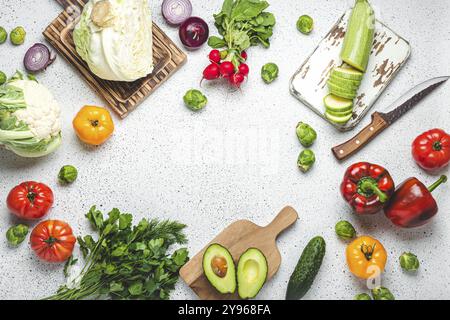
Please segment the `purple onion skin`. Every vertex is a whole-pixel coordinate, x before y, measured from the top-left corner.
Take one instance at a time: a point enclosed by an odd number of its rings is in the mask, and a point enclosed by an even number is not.
[[[172,26],[178,26],[191,16],[192,12],[192,5],[190,1],[188,0],[164,0],[161,7],[162,14],[168,24]],[[182,6],[183,6],[184,11],[182,15],[176,15],[171,12],[170,9],[174,4],[178,4]]]
[[[191,50],[195,50],[199,48],[208,40],[209,34],[209,28],[206,22],[202,19],[198,17],[190,17],[180,25],[179,32],[180,39],[183,44],[187,49]]]

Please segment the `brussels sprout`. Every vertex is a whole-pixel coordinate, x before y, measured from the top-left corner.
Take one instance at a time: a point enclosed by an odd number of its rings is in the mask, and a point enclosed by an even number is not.
[[[342,239],[347,240],[353,239],[356,235],[356,233],[355,229],[351,223],[347,221],[343,220],[344,221],[339,221],[335,226],[335,231],[338,236]]]
[[[18,245],[23,242],[27,235],[29,230],[28,226],[22,224],[18,224],[18,225],[11,227],[7,230],[6,237],[8,241],[11,245]]]
[[[402,268],[403,269],[407,271],[417,271],[420,265],[419,261],[417,257],[417,256],[412,253],[408,252],[409,253],[404,252],[400,257],[400,264]]]
[[[58,179],[60,183],[70,183],[74,182],[77,178],[78,174],[77,170],[74,166],[70,165],[64,165],[60,170],[58,175]]]
[[[2,44],[6,41],[7,37],[7,33],[5,29],[2,27],[0,27],[0,44]]]
[[[354,300],[372,300],[372,299],[369,294],[365,293],[359,293],[361,294],[357,294],[354,298]]]
[[[387,288],[383,287],[378,287],[373,289],[372,288],[372,293],[374,300],[395,300],[395,298],[391,292]]]
[[[10,34],[10,39],[11,43],[15,45],[19,45],[23,44],[25,40],[26,32],[24,28],[20,26],[13,29]]]
[[[268,84],[274,81],[278,76],[279,70],[278,66],[274,63],[267,63],[262,67],[261,72],[261,76],[264,82]]]
[[[312,32],[314,25],[313,19],[309,16],[307,15],[304,15],[300,16],[296,24],[298,31],[299,31],[304,34],[308,34]]]
[[[301,122],[299,122],[296,128],[296,133],[299,140],[301,144],[305,147],[310,147],[315,141],[317,137],[317,134],[315,130],[309,125],[305,123]]]
[[[304,172],[308,172],[315,162],[315,155],[313,151],[309,149],[306,149],[301,152],[298,158],[297,164],[301,171]]]
[[[194,89],[190,89],[192,90],[187,91],[183,99],[187,107],[194,111],[200,110],[207,105],[207,97],[203,95],[201,91]]]
[[[7,77],[5,73],[1,71],[0,72],[0,85],[2,85],[7,81]]]

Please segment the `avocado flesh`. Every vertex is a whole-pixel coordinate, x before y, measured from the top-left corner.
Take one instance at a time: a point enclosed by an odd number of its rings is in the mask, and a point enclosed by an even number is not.
[[[234,293],[236,289],[236,272],[234,262],[232,257],[229,251],[224,247],[218,244],[213,244],[208,247],[203,256],[203,270],[206,277],[213,287],[219,292],[223,294],[230,293]],[[213,264],[218,261],[225,263],[226,267],[226,271],[221,274],[214,268],[215,264]]]
[[[255,248],[251,248],[244,252],[241,256],[238,263],[237,271],[238,293],[242,299],[253,298],[255,297],[266,282],[268,270],[268,266],[266,258],[260,250]]]

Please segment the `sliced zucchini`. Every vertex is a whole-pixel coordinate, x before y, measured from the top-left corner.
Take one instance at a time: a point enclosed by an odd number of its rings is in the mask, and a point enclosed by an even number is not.
[[[328,81],[328,83],[334,84],[336,86],[341,88],[346,91],[353,92],[353,91],[357,92],[359,88],[359,86],[356,86],[350,82],[346,81],[340,81],[335,79],[337,78],[330,78]]]
[[[357,91],[355,90],[351,90],[345,89],[332,83],[329,83],[328,81],[328,87],[331,93],[337,96],[344,98],[353,100],[357,95]]]
[[[341,116],[343,117],[333,115],[327,112],[325,112],[325,115],[327,119],[335,123],[340,124],[344,124],[348,122],[351,118],[352,117],[352,113],[346,116]]]
[[[359,71],[352,68],[336,67],[332,70],[331,75],[337,76],[348,79],[361,81],[363,78],[363,73]]]
[[[349,115],[350,113],[350,116],[353,112],[353,109],[350,109],[346,111],[340,112],[333,111],[328,109],[326,109],[326,112],[331,115],[337,117],[345,117]]]
[[[351,85],[359,88],[360,84],[361,86],[361,81],[359,80],[354,80],[346,78],[341,77],[336,75],[337,74],[333,74],[330,76],[330,80],[332,80],[338,83],[342,82],[346,83],[351,84]]]
[[[351,100],[339,97],[332,94],[328,94],[324,99],[324,102],[326,109],[335,112],[343,112],[354,109],[353,108],[353,101]]]

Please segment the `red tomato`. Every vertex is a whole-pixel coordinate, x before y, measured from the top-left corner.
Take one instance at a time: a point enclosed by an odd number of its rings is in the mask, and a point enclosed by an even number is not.
[[[11,190],[7,198],[7,205],[10,211],[18,217],[23,219],[32,220],[39,219],[47,214],[53,204],[54,200],[53,191],[46,185],[32,181],[28,181],[22,183]]]
[[[52,262],[65,262],[72,254],[76,240],[71,228],[67,223],[57,220],[48,220],[40,223],[33,229],[30,237],[31,247],[35,252],[38,257],[45,261]]]
[[[414,141],[412,145],[412,155],[417,164],[426,171],[435,172],[449,164],[450,160],[450,136],[444,131],[440,129],[432,129],[418,136]]]

